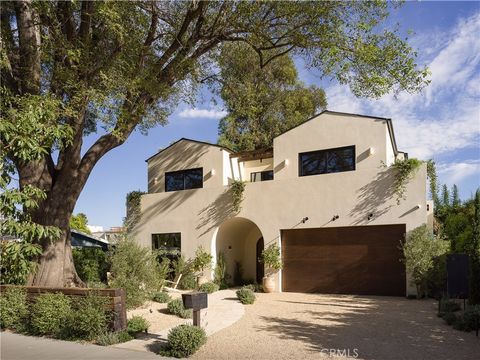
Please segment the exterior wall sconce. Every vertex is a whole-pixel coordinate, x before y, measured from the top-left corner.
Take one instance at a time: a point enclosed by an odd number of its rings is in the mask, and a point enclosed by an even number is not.
[[[285,159],[284,162],[285,166],[288,166],[290,162],[289,163],[289,159]]]
[[[368,156],[371,156],[375,154],[375,148],[371,147],[368,149]]]
[[[213,177],[216,173],[215,169],[212,169],[210,172]]]
[[[369,213],[371,214],[368,214],[367,220],[371,220],[373,218],[374,214],[373,213]]]
[[[419,204],[418,203],[415,207],[416,210],[421,209],[422,206]]]
[[[158,178],[156,177],[153,179],[153,183],[156,184],[158,183]]]
[[[304,223],[302,224],[306,223],[307,220],[308,222],[309,218],[308,217],[304,217],[301,221],[301,223]]]
[[[335,220],[339,219],[339,215],[334,215],[331,220],[331,221],[335,221]]]

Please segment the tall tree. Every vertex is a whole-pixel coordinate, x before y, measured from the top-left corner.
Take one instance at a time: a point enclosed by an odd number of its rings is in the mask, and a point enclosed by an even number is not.
[[[91,232],[87,226],[88,222],[88,220],[87,216],[83,213],[79,213],[76,215],[72,215],[70,219],[69,224],[70,228],[73,229],[89,234],[91,234]]]
[[[458,191],[458,188],[456,184],[454,184],[452,188],[452,195],[451,204],[453,208],[458,208],[460,205],[461,204]]]
[[[275,59],[287,53],[304,58],[324,75],[333,77],[343,84],[348,84],[357,96],[378,97],[391,91],[418,92],[427,82],[427,70],[418,68],[415,62],[416,52],[393,30],[385,29],[391,4],[386,2],[351,2],[161,1],[116,2],[70,1],[44,2],[26,0],[15,2],[1,2],[1,47],[0,51],[1,83],[1,122],[13,126],[3,126],[0,135],[2,161],[9,159],[15,166],[20,189],[35,188],[46,194],[35,209],[26,209],[33,223],[59,228],[62,234],[55,241],[45,234],[35,239],[43,248],[36,273],[30,279],[31,284],[49,286],[70,286],[82,284],[73,265],[69,235],[69,220],[79,196],[93,168],[106,153],[123,144],[135,129],[144,130],[166,122],[167,117],[178,101],[191,99],[197,86],[216,69],[215,60],[220,45],[229,42],[243,42],[253,48],[262,69]],[[47,120],[70,130],[72,140],[40,144],[45,150],[38,159],[22,159],[9,145],[18,133],[10,131],[24,118],[37,119],[31,126],[21,128],[22,133],[28,132],[32,140],[36,135],[36,128],[47,127]],[[82,148],[84,135],[97,131],[98,126],[104,130],[89,148]],[[50,117],[44,118],[44,104],[50,104]]]
[[[450,200],[450,194],[448,188],[446,184],[445,183],[442,187],[442,206],[446,208],[449,208],[451,204]]]
[[[219,144],[237,151],[251,150],[271,147],[275,136],[303,122],[314,115],[318,110],[326,107],[325,91],[314,86],[309,87],[305,86],[299,81],[294,62],[289,55],[284,55],[272,61],[262,68],[258,64],[255,51],[246,44],[240,43],[224,44],[218,62],[221,69],[219,92],[229,114],[220,120],[219,129]]]

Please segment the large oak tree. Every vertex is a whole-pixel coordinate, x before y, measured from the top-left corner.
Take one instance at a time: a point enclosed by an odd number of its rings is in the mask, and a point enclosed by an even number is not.
[[[324,75],[333,77],[350,87],[357,96],[378,97],[390,91],[416,91],[426,84],[426,70],[417,68],[414,50],[395,31],[384,28],[390,5],[382,1],[346,2],[163,1],[114,2],[62,1],[27,1],[1,2],[1,122],[12,126],[2,126],[0,136],[2,161],[14,163],[21,190],[31,186],[46,194],[29,213],[32,221],[41,225],[60,228],[62,234],[54,242],[46,236],[35,239],[43,248],[36,273],[30,278],[31,285],[66,286],[82,285],[73,265],[69,236],[69,220],[79,196],[94,166],[108,152],[122,144],[135,129],[143,130],[166,122],[167,116],[179,101],[191,99],[198,85],[216,69],[215,60],[222,42],[241,42],[249,45],[255,52],[261,67],[286,53],[300,56]],[[44,150],[38,158],[27,160],[19,156],[13,143],[21,147],[27,132],[33,139],[41,126],[58,126],[69,130],[69,140],[41,144]],[[83,136],[99,131],[98,139],[88,148],[82,148]],[[19,126],[26,118],[31,127]],[[50,108],[48,114],[43,114],[44,108]]]

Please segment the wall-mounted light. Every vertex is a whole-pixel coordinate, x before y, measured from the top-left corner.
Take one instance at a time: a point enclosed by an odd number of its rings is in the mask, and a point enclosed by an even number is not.
[[[284,162],[285,166],[288,166],[290,162],[289,163],[289,159],[285,159]]]
[[[212,176],[214,176],[216,172],[215,169],[212,169],[210,172]]]
[[[371,214],[368,214],[367,219],[370,220],[373,218],[374,214],[373,213],[369,213]]]
[[[308,217],[304,217],[301,221],[303,224],[310,219]]]
[[[158,180],[158,179],[156,176],[153,180],[154,184],[157,184]]]
[[[371,147],[368,149],[368,156],[371,156],[375,154],[375,148]]]
[[[417,204],[415,208],[416,210],[421,209],[421,205],[419,204]]]
[[[333,216],[331,221],[335,221],[335,220],[339,219],[339,215],[335,215]]]

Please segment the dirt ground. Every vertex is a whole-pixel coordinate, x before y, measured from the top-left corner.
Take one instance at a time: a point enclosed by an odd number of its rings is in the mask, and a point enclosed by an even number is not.
[[[258,294],[255,304],[246,306],[246,313],[238,322],[209,337],[208,342],[191,358],[196,359],[280,359],[353,358],[373,360],[404,359],[412,360],[423,359],[447,360],[454,359],[477,359],[480,353],[480,337],[476,338],[474,333],[464,333],[447,326],[444,321],[436,316],[436,302],[431,300],[408,300],[403,298],[364,296],[333,296],[313,294],[285,293]]]

